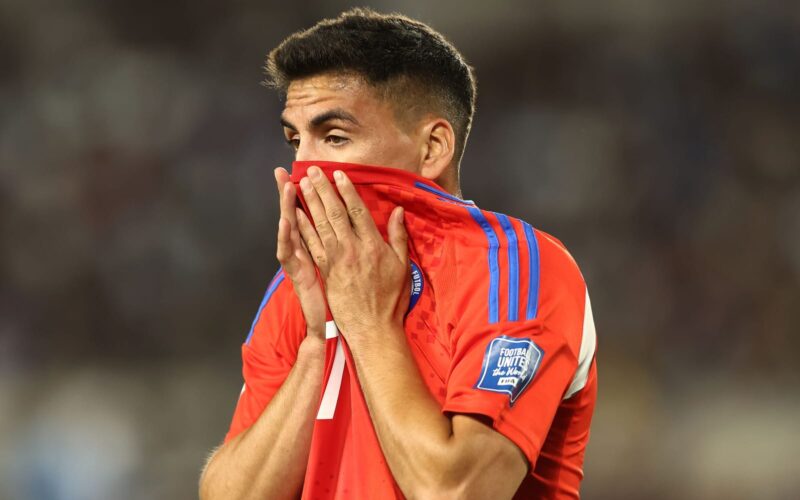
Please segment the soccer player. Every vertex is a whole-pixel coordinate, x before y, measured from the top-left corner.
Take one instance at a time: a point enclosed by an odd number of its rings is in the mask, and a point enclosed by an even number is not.
[[[559,241],[519,219],[484,210],[460,196],[459,167],[474,113],[475,87],[472,71],[454,47],[430,27],[405,17],[355,9],[289,37],[267,57],[268,82],[286,97],[281,120],[286,138],[296,152],[292,172],[275,169],[281,208],[277,255],[282,267],[270,283],[242,350],[244,383],[229,431],[202,473],[201,498],[311,498],[384,499],[415,498],[578,498],[585,449],[596,396],[595,333],[588,293],[577,265]]]

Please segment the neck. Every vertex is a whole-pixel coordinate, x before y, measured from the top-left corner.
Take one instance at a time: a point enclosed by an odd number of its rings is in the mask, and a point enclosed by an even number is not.
[[[434,182],[443,188],[448,193],[460,198],[463,198],[458,175],[456,168],[447,168],[440,177],[434,180]]]

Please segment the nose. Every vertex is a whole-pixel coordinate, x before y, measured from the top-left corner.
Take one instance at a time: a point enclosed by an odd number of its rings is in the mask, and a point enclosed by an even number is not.
[[[312,140],[301,140],[298,148],[295,153],[295,161],[303,161],[319,159],[318,154]]]

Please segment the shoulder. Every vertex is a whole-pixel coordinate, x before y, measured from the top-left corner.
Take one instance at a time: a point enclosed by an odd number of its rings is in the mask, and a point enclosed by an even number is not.
[[[252,322],[244,343],[246,349],[254,354],[275,350],[289,352],[302,340],[301,335],[305,333],[302,312],[291,282],[281,267],[268,284]]]
[[[458,231],[451,236],[454,260],[462,275],[467,274],[477,274],[489,277],[501,269],[494,270],[492,266],[465,265],[478,263],[481,256],[490,261],[497,260],[497,267],[506,267],[513,271],[520,267],[529,267],[531,278],[545,269],[548,273],[559,272],[563,278],[582,280],[581,272],[577,263],[565,245],[556,237],[517,217],[472,206],[464,208],[468,216],[463,217]]]
[[[463,308],[469,302],[486,310],[486,318],[489,323],[504,321],[531,320],[539,317],[545,302],[560,301],[579,302],[582,307],[585,287],[578,265],[563,243],[551,235],[534,227],[529,223],[519,218],[474,207],[465,207],[466,214],[462,218],[460,230],[451,237],[452,248],[450,263],[457,285],[454,289],[456,301]]]
[[[554,284],[558,283],[578,288],[573,292],[583,296],[585,285],[584,280],[578,264],[565,245],[557,238],[543,231],[536,229],[535,231],[540,257],[540,272],[546,277],[553,278]]]

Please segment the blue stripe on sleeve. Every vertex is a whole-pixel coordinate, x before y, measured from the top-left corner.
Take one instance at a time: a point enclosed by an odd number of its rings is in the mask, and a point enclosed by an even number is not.
[[[286,276],[281,267],[271,282],[263,298],[256,316],[252,323],[250,330],[244,344],[249,344],[250,341],[263,310],[274,293]]]
[[[507,248],[509,267],[508,294],[508,321],[515,321],[518,319],[519,299],[519,265],[518,242],[516,233],[508,217],[503,214],[495,213],[496,216],[506,236],[508,244],[508,250]]]
[[[488,258],[488,262],[490,274],[489,299],[489,323],[496,323],[499,319],[499,273],[498,254],[499,242],[496,234],[488,221],[479,208],[475,207],[466,207],[475,221],[478,223],[486,235],[489,243]]]
[[[529,258],[528,295],[526,313],[526,319],[530,320],[536,317],[538,305],[539,281],[539,253],[537,240],[533,228],[527,223],[523,221],[524,230],[528,248]]]

